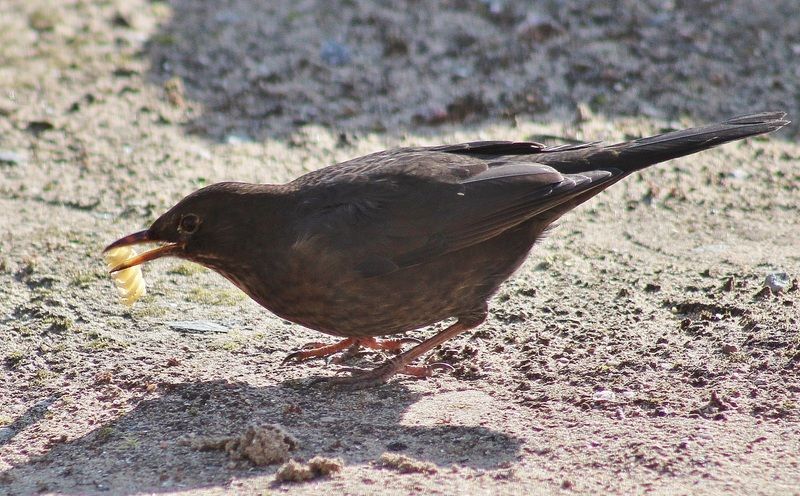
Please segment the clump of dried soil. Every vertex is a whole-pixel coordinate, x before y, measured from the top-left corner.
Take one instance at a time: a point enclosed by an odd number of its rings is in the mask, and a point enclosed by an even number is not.
[[[381,467],[393,469],[405,474],[416,473],[420,473],[433,474],[437,472],[436,466],[432,463],[419,461],[405,455],[389,453],[383,453],[376,464]]]
[[[321,477],[325,477],[341,471],[343,467],[343,463],[341,459],[335,458],[334,459],[317,456],[308,461],[306,464],[291,460],[283,464],[278,470],[275,478],[276,482],[301,482]]]
[[[244,432],[237,436],[209,437],[193,437],[181,443],[196,449],[204,451],[217,450],[223,450],[235,461],[247,460],[258,466],[264,466],[286,461],[289,457],[289,452],[297,449],[299,445],[296,439],[277,425],[272,424],[261,426],[248,426]]]

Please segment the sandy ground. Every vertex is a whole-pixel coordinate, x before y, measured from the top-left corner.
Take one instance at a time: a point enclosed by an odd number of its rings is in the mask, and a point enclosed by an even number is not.
[[[0,494],[278,493],[305,494],[800,494],[800,345],[797,279],[800,274],[800,150],[797,124],[769,138],[748,140],[648,170],[623,182],[569,216],[495,298],[487,324],[447,343],[429,358],[453,364],[456,373],[423,380],[398,379],[373,390],[336,394],[307,387],[308,378],[337,373],[338,364],[281,365],[287,353],[322,336],[268,314],[215,274],[191,264],[162,260],[144,268],[150,294],[130,310],[119,304],[99,254],[105,243],[142,227],[194,188],[225,179],[276,183],[328,164],[391,146],[488,139],[619,140],[759,110],[785,110],[800,121],[800,23],[794,0],[542,2],[456,0],[440,2],[292,1],[4,0],[0,10]],[[304,482],[277,482],[278,464],[256,465],[237,441],[228,449],[197,450],[222,435],[237,439],[250,426],[279,425],[289,437],[272,439],[283,457],[340,459],[341,470]],[[789,285],[779,294],[763,293],[764,279],[771,273],[787,273]],[[374,353],[354,360],[366,366],[384,358]],[[214,332],[185,331],[201,324],[218,326]]]

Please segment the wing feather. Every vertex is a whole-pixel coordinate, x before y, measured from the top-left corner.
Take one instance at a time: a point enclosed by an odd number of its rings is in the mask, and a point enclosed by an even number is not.
[[[613,173],[605,171],[566,175],[547,165],[521,160],[487,162],[476,157],[456,155],[457,159],[437,161],[429,153],[420,155],[412,154],[412,160],[425,161],[428,168],[417,174],[407,172],[422,170],[419,163],[408,164],[400,160],[390,162],[401,170],[391,170],[390,166],[373,170],[366,174],[347,174],[319,186],[320,192],[309,204],[307,231],[325,239],[324,246],[338,246],[354,260],[360,261],[354,269],[363,277],[372,277],[419,264],[492,238],[609,180]]]

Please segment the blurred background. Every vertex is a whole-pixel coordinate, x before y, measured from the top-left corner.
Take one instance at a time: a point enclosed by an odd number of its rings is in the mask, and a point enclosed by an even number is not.
[[[0,80],[6,94],[0,96],[0,115],[13,120],[24,103],[50,104],[53,114],[89,106],[94,102],[52,102],[40,91],[57,79],[81,78],[87,91],[107,74],[120,81],[142,75],[151,83],[165,86],[171,98],[199,109],[183,122],[189,131],[217,140],[284,136],[312,122],[346,132],[394,133],[449,124],[477,124],[488,121],[581,119],[588,110],[611,116],[642,116],[667,121],[687,116],[703,122],[753,110],[784,109],[795,115],[800,105],[800,18],[795,0],[669,0],[561,1],[467,0],[374,2],[365,0],[268,0],[88,2],[82,1],[2,2]],[[29,69],[39,63],[51,65],[45,75]]]
[[[638,115],[666,121],[687,115],[703,122],[753,110],[784,109],[796,114],[800,98],[800,18],[795,0],[691,0],[541,1],[471,0],[377,2],[364,0],[228,0],[220,2],[168,1],[172,15],[149,40],[146,47],[152,79],[160,84],[175,76],[184,82],[188,98],[201,103],[206,109],[190,128],[218,139],[228,133],[242,133],[253,137],[286,131],[309,122],[347,131],[397,132],[421,126],[479,123],[488,120],[569,119],[586,109],[611,116]]]

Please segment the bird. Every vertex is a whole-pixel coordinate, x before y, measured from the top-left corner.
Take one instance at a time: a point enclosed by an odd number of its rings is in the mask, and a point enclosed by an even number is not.
[[[332,344],[315,343],[289,355],[288,360],[303,361],[359,347],[397,352],[374,369],[325,378],[327,384],[352,390],[380,385],[399,373],[426,378],[446,364],[414,365],[415,361],[434,347],[486,321],[490,299],[527,258],[530,252],[560,217],[626,177],[649,166],[737,140],[778,130],[789,123],[784,112],[764,112],[735,117],[717,124],[676,131],[611,145],[595,142],[548,147],[537,142],[486,141],[384,150],[316,170],[285,184],[220,183],[209,185],[186,196],[145,229],[112,242],[105,250],[145,243],[161,244],[110,269],[112,273],[168,256],[195,262],[216,271],[269,311],[291,322],[339,338]],[[455,322],[424,341],[401,336],[405,333],[451,319]]]

